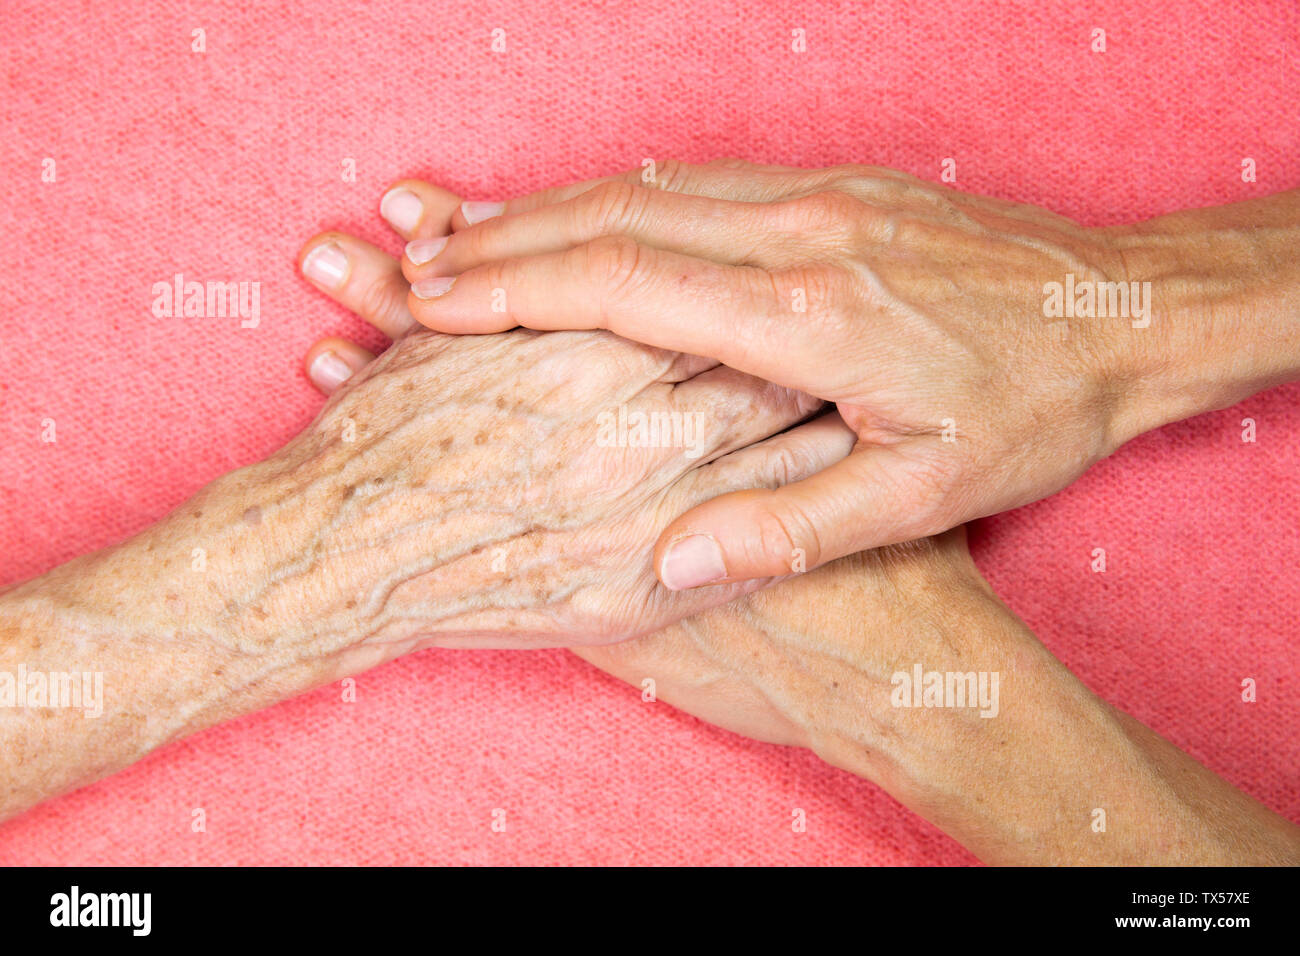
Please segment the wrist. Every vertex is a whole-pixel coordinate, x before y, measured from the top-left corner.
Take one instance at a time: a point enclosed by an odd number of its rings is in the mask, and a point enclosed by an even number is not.
[[[44,667],[50,670],[98,671],[104,674],[106,714],[129,723],[138,714],[148,726],[148,748],[305,690],[330,677],[329,661],[298,653],[285,640],[280,620],[241,598],[244,590],[259,586],[261,543],[225,514],[239,505],[219,479],[161,521],[121,544],[76,558],[31,581],[18,584],[0,599],[0,614],[10,634],[37,634]],[[13,661],[22,657],[21,636],[4,650]]]
[[[777,640],[786,662],[779,672],[769,667],[765,693],[794,723],[800,738],[827,762],[872,781],[991,864],[1080,864],[1103,865],[1293,863],[1300,851],[1300,830],[1224,782],[1130,717],[1102,701],[1060,663],[970,569],[951,563],[940,572],[905,558],[855,595],[834,587],[842,624],[829,628],[804,608],[793,619],[819,628],[763,625],[768,641]],[[915,692],[898,697],[897,674],[912,675],[918,669],[945,678],[944,693],[918,707]],[[974,675],[978,707],[948,699],[947,675]],[[862,621],[861,608],[875,609],[873,619]]]
[[[1144,432],[1196,414],[1230,406],[1259,391],[1300,377],[1300,262],[1293,253],[1300,244],[1300,202],[1289,193],[1268,199],[1173,214],[1133,225],[1099,230],[1121,255],[1128,285],[1148,289],[1149,324],[1108,319],[1100,352],[1115,403],[1114,430],[1120,444]]]
[[[274,701],[303,686],[301,674],[282,680],[296,665],[267,656],[239,653],[214,634],[191,592],[159,570],[166,562],[157,542],[142,536],[123,545],[79,558],[34,580],[11,587],[0,598],[0,772],[0,820],[48,797],[89,783],[126,766],[167,742]]]
[[[552,613],[534,580],[543,561],[538,541],[530,536],[529,484],[504,467],[487,469],[497,488],[466,472],[464,461],[426,452],[415,475],[399,465],[377,470],[384,457],[365,447],[364,438],[332,440],[337,421],[312,427],[271,458],[219,478],[165,522],[164,537],[180,522],[179,540],[171,547],[185,555],[204,548],[206,570],[190,577],[192,595],[214,638],[231,650],[250,656],[274,655],[312,663],[335,679],[368,669],[424,646],[476,646],[495,638],[500,646]],[[186,515],[202,515],[187,527]]]
[[[257,695],[261,705],[378,665],[412,648],[408,640],[387,639],[393,628],[372,607],[379,568],[365,556],[378,544],[364,537],[362,517],[339,518],[345,509],[365,510],[364,491],[347,481],[341,465],[327,461],[335,453],[316,451],[319,468],[290,453],[292,445],[281,454],[217,478],[163,520],[105,555],[92,581],[103,580],[105,592],[117,592],[127,580],[135,619],[154,632],[194,635],[238,682],[276,688],[275,694]]]

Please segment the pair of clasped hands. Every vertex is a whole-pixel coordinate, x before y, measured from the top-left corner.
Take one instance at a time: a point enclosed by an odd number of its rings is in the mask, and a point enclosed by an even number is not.
[[[382,195],[381,213],[406,243],[401,261],[355,237],[332,232],[311,239],[298,260],[309,282],[395,340],[380,357],[338,338],[317,342],[306,357],[309,378],[331,398],[314,423],[271,458],[219,478],[166,519],[115,549],[84,557],[0,596],[0,653],[52,633],[39,647],[52,669],[93,649],[95,666],[128,679],[131,703],[106,738],[86,720],[14,725],[7,813],[127,764],[165,741],[424,647],[571,647],[589,662],[710,722],[759,740],[807,747],[832,764],[872,781],[991,863],[1273,863],[1300,860],[1300,831],[1086,689],[994,594],[969,558],[962,523],[1049,496],[1137,434],[1300,377],[1300,193],[1291,193],[1119,227],[1089,228],[1039,208],[962,194],[891,170],[857,166],[810,170],[725,161],[696,166],[668,163],[499,202],[468,201],[430,183],[402,180]],[[997,708],[909,706],[895,695],[898,673],[998,675]],[[1152,315],[1045,316],[1044,288],[1148,282]],[[692,447],[621,433],[602,441],[600,421],[693,422]],[[189,573],[195,548],[209,555],[203,575]]]
[[[334,398],[321,422],[359,413],[377,430],[398,428],[377,410],[402,397],[402,428],[433,416],[432,437],[391,467],[442,475],[469,512],[500,506],[460,563],[477,571],[481,600],[468,598],[428,642],[456,646],[572,645],[587,660],[636,685],[651,677],[662,700],[756,739],[812,747],[828,761],[872,779],[992,861],[1235,862],[1208,837],[1214,827],[1157,784],[1172,764],[1203,783],[1213,775],[1086,691],[994,596],[971,562],[960,525],[1053,494],[1136,434],[1296,377],[1296,346],[1242,360],[1241,340],[1276,342],[1296,312],[1295,270],[1233,270],[1261,251],[1243,227],[1296,226],[1295,194],[1099,230],[1034,207],[969,196],[890,170],[857,166],[807,170],[725,161],[699,166],[668,164],[498,202],[467,201],[425,181],[400,181],[382,196],[381,214],[406,243],[401,261],[356,238],[334,232],[311,239],[299,259],[306,278],[397,341],[381,359],[338,338],[319,342],[306,357],[309,377]],[[926,670],[1001,671],[1004,683],[1001,717],[890,706],[890,676],[920,661]],[[1060,326],[1043,317],[1044,284],[1070,274],[1075,282],[1154,282],[1157,322],[1093,316]],[[642,411],[705,415],[708,453],[692,461],[677,448],[596,447],[595,418],[620,404]],[[1095,812],[1119,791],[1121,837],[1098,837]],[[1245,811],[1295,842],[1294,829],[1233,790]],[[998,826],[972,808],[985,801],[1000,808]],[[1080,766],[1066,753],[1104,755]]]

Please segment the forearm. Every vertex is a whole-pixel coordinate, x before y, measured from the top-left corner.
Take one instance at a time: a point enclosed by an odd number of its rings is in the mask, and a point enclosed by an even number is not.
[[[794,726],[783,738],[806,744],[830,763],[873,781],[991,864],[1232,864],[1300,862],[1300,830],[1237,790],[1128,716],[1114,710],[1069,673],[983,583],[968,562],[936,559],[929,548],[853,558],[860,567],[833,566],[751,597],[708,622],[709,632],[696,640],[732,674],[745,674],[777,714],[764,727]],[[959,702],[910,687],[917,669],[925,675],[973,674],[998,688],[990,700]]]
[[[263,546],[242,516],[245,505],[236,490],[244,472],[217,481],[167,518],[121,545],[79,558],[0,594],[0,819],[8,818],[54,795],[80,787],[126,767],[162,745],[203,728],[261,708],[332,679],[353,664],[328,651],[285,640],[289,631],[244,597],[268,581],[260,567]]]
[[[1134,225],[1104,230],[1122,253],[1130,283],[1150,283],[1151,325],[1135,328],[1126,319],[1108,319],[1097,342],[1115,387],[1122,395],[1116,429],[1122,441],[1160,425],[1202,412],[1232,405],[1263,389],[1300,378],[1300,198],[1300,189],[1231,205],[1178,212]]]
[[[389,661],[426,643],[471,643],[493,635],[503,644],[549,611],[533,591],[526,568],[513,577],[490,570],[492,541],[505,548],[517,540],[519,515],[461,508],[457,498],[426,487],[401,488],[396,480],[365,486],[366,459],[347,447],[302,448],[319,466],[310,472],[294,458],[257,464],[223,476],[157,523],[124,543],[74,560],[0,593],[0,820],[125,767],[172,740]]]
[[[990,646],[1021,648],[994,666],[1003,668],[999,716],[986,720],[958,710],[939,708],[908,714],[909,730],[885,748],[885,776],[894,795],[993,865],[1275,865],[1300,863],[1300,829],[1247,796],[1131,717],[1099,699],[1061,665],[991,594],[980,608],[968,608],[959,626],[962,633],[980,633]]]

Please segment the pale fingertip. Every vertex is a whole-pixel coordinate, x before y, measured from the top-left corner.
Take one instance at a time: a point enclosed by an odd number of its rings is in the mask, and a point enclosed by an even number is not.
[[[456,277],[432,277],[427,279],[419,280],[411,285],[411,290],[415,297],[422,300],[428,300],[442,296],[449,292],[456,281]]]
[[[721,580],[727,573],[721,549],[711,535],[695,533],[681,538],[671,544],[665,554],[660,567],[660,580],[670,590],[677,591],[697,587]]]
[[[302,271],[305,276],[323,287],[332,290],[336,290],[341,287],[348,273],[348,257],[341,247],[331,241],[320,245],[311,250],[302,262]]]
[[[422,265],[432,260],[440,254],[449,242],[448,237],[435,237],[437,238],[420,239],[409,242],[405,248],[405,256],[414,265]]]
[[[416,230],[424,213],[423,203],[417,195],[411,191],[403,188],[390,189],[382,198],[380,206],[381,215],[398,233],[409,234]]]
[[[347,381],[354,373],[353,369],[333,351],[326,350],[320,353],[313,359],[308,368],[308,376],[315,386],[326,394],[331,394]]]
[[[505,202],[466,201],[461,204],[461,212],[467,223],[473,225],[483,221],[501,215],[505,210]]]

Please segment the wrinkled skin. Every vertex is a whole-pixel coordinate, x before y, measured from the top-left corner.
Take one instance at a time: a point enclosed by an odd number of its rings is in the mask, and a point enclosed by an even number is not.
[[[299,630],[292,620],[307,609],[306,640],[343,642],[347,633],[398,650],[421,645],[515,647],[611,642],[639,635],[743,593],[743,587],[719,587],[697,596],[675,595],[657,584],[647,544],[677,510],[722,491],[788,479],[846,453],[850,439],[837,419],[826,418],[799,436],[736,452],[808,417],[820,402],[711,363],[629,343],[604,332],[546,335],[529,332],[458,338],[420,331],[402,339],[337,393],[303,434],[265,462],[243,471],[245,522],[255,521],[262,552],[253,569],[230,581],[229,612],[268,614],[278,629]],[[622,405],[635,412],[695,414],[702,425],[694,459],[681,447],[601,447],[598,422],[601,414]]]
[[[971,561],[960,529],[942,536],[853,555],[639,638],[617,644],[575,647],[577,654],[642,690],[651,679],[656,697],[717,725],[759,740],[809,747],[825,760],[876,783],[992,863],[1284,862],[1296,859],[1297,829],[1232,788],[1129,717],[1101,702],[1062,666],[988,588]],[[328,233],[309,242],[305,254],[325,243],[347,258],[346,276],[323,290],[385,331],[403,333],[414,321],[402,299],[403,279],[390,256],[350,236]],[[893,705],[893,676],[918,664],[929,670],[1000,673],[1004,694],[993,720],[965,708],[912,709]],[[832,415],[782,436],[786,453],[770,457],[769,488],[782,487],[817,469],[815,461],[840,461],[860,437]],[[372,356],[351,343],[331,338],[315,345],[307,358],[310,376],[326,393],[364,369]],[[1089,808],[1100,805],[1115,811],[1108,839],[1099,841],[1089,825]],[[327,354],[338,361],[339,375],[318,376],[316,360]],[[431,201],[441,201],[431,186],[405,182]],[[812,431],[840,443],[836,449],[806,437]],[[444,227],[466,229],[457,212]]]
[[[1300,858],[1300,829],[1237,790],[1141,724],[1098,698],[1069,672],[990,590],[970,558],[961,528],[937,537],[850,556],[642,638],[615,645],[575,648],[576,654],[630,684],[715,725],[758,740],[810,748],[826,762],[873,782],[991,864],[1197,865],[1295,865]],[[899,707],[894,700],[894,675],[919,665],[928,671],[997,673],[997,706],[984,714],[973,707]],[[1107,829],[1101,838],[1091,825],[1096,807],[1107,808]]]

